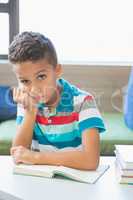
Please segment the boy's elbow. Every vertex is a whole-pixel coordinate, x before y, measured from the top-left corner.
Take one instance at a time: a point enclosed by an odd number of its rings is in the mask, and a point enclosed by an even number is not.
[[[85,166],[85,170],[96,170],[99,164],[100,163],[95,162],[93,163],[87,163]]]
[[[85,162],[84,169],[87,170],[96,170],[99,164],[99,158],[97,158],[93,159],[95,158],[91,159],[87,158]]]

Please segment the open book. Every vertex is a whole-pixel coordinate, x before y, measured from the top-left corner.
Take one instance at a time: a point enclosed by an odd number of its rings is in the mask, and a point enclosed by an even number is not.
[[[37,176],[51,178],[55,176],[56,175],[60,175],[67,178],[77,181],[82,182],[93,184],[94,183],[98,180],[98,178],[102,176],[104,173],[109,167],[109,165],[98,165],[100,166],[96,169],[98,170],[93,171],[79,170],[62,166],[41,165],[35,165],[17,164],[19,165],[14,165],[13,172],[13,173],[18,174],[29,175],[33,176]]]

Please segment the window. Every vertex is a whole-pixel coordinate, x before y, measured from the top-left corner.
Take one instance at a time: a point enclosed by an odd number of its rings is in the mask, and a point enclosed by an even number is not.
[[[58,53],[60,61],[64,62],[76,62],[87,63],[94,62],[99,63],[103,62],[114,63],[112,62],[119,63],[123,62],[129,63],[133,63],[133,28],[132,24],[133,14],[132,10],[133,4],[133,0],[123,0],[125,1],[117,0],[100,0],[78,0],[55,0],[57,1],[49,0],[39,0],[35,1],[31,0],[20,0],[20,31],[29,30],[41,32],[51,38],[54,43]]]
[[[2,13],[0,13],[0,22],[2,29],[1,27],[0,34],[0,54],[2,54],[6,55],[8,53],[9,39],[9,18],[8,14]]]
[[[0,3],[8,3],[10,1],[8,0],[0,0]]]
[[[35,1],[31,0],[0,0],[0,24],[2,22],[4,29],[0,34],[0,44],[2,40],[4,47],[0,46],[0,54],[7,54],[7,47],[17,33],[23,31],[35,31],[40,32],[49,37],[53,42],[57,50],[57,52],[60,62],[65,63],[97,63],[97,64],[101,63],[118,64],[122,63],[129,64],[133,64],[133,28],[132,24],[133,14],[132,10],[133,4],[133,0],[100,0],[102,1],[96,0],[59,0],[54,1],[52,0],[39,0]],[[5,33],[4,39],[3,36],[4,31]],[[20,27],[19,26],[19,19],[20,21]],[[20,11],[20,17],[18,16]],[[9,15],[9,20],[7,16],[7,15]],[[9,28],[8,25],[8,20],[9,22]]]
[[[9,43],[13,40],[13,38],[19,31],[19,0],[0,0],[0,24],[1,28],[0,33],[0,58],[2,59],[7,58],[8,50]]]

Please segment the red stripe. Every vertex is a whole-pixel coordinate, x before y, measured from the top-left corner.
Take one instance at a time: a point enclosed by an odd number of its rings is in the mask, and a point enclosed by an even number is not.
[[[88,97],[87,95],[84,99],[84,101],[88,100],[89,102],[89,100],[93,100],[93,96],[88,95]]]
[[[46,125],[50,124],[55,125],[68,124],[75,121],[78,121],[79,117],[79,114],[77,112],[73,112],[71,115],[67,116],[52,116],[48,118],[37,115],[36,119],[36,123],[37,122],[41,124]]]

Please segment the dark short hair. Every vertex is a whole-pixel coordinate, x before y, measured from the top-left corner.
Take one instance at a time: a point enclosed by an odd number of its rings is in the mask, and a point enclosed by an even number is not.
[[[56,51],[53,44],[52,43],[48,38],[41,34],[36,32],[23,32],[20,34],[16,35],[9,47],[9,53],[8,57],[10,62],[14,64],[19,63],[21,63],[27,61],[31,61],[35,62],[41,59],[45,58],[48,62],[48,63],[54,65],[52,66],[56,66],[58,61],[57,60],[57,56]]]

